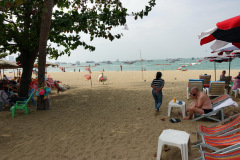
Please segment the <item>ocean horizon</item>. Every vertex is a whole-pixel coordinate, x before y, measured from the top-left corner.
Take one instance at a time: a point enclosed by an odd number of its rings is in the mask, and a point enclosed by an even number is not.
[[[163,59],[159,60],[152,60],[138,61],[134,62],[136,63],[130,64],[123,63],[128,61],[121,62],[123,61],[108,62],[112,64],[108,64],[105,62],[91,62],[93,63],[80,62],[80,65],[69,63],[62,63],[58,65],[60,66],[58,67],[48,67],[47,70],[49,72],[62,72],[62,71],[59,67],[64,67],[66,72],[76,72],[83,71],[87,71],[83,68],[90,65],[91,69],[91,71],[102,71],[104,68],[104,71],[120,71],[120,65],[122,65],[122,70],[125,71],[141,71],[142,69],[148,71],[153,71],[160,70],[158,71],[169,70],[176,70],[181,67],[183,68],[181,69],[194,70],[214,70],[214,62],[204,61],[206,60],[200,61],[199,60],[201,59],[183,58],[185,59],[182,58],[177,61],[170,63],[171,58],[168,61]],[[230,68],[235,70],[239,69],[240,71],[240,59],[236,57],[230,64]],[[216,63],[216,69],[219,70],[228,70],[229,68],[229,62],[223,62],[221,63]],[[97,65],[94,64],[99,64]]]

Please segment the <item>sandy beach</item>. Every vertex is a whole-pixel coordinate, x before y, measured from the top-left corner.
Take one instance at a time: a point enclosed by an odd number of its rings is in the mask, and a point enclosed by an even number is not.
[[[101,72],[92,72],[93,84],[92,88],[89,81],[85,81],[84,75],[88,72],[49,72],[50,76],[55,80],[60,80],[64,84],[69,85],[70,89],[63,93],[57,94],[57,90],[53,89],[51,95],[51,110],[43,111],[36,111],[36,107],[31,106],[29,115],[25,115],[23,111],[18,110],[15,118],[12,118],[10,111],[4,111],[0,112],[0,159],[5,160],[115,160],[154,160],[157,151],[158,137],[164,129],[174,129],[184,131],[190,134],[191,143],[197,140],[195,135],[198,123],[207,126],[215,123],[208,120],[200,120],[195,122],[183,120],[181,116],[178,114],[179,108],[173,108],[171,117],[167,116],[168,103],[175,97],[179,100],[185,101],[187,106],[193,101],[186,99],[186,91],[188,79],[198,79],[199,74],[211,74],[214,81],[214,70],[192,71],[162,71],[165,82],[165,86],[163,90],[163,103],[158,114],[155,113],[153,99],[150,85],[155,76],[156,71],[144,71],[142,76],[142,71],[107,71],[103,73],[109,78],[104,84],[97,81],[98,76]],[[181,160],[181,155],[180,150],[174,147],[168,146],[169,149],[166,153],[163,149],[161,160]],[[240,109],[231,106],[226,108],[224,112],[228,116],[238,113]],[[192,147],[192,152],[189,156],[190,160],[200,157],[199,149]],[[181,123],[170,123],[169,118],[177,118],[181,119]],[[231,70],[231,75],[236,76],[239,70]],[[239,103],[240,98],[233,97],[233,99]],[[217,81],[221,73],[218,69],[217,74]],[[6,75],[12,76],[10,73]],[[166,121],[162,121],[163,117]]]

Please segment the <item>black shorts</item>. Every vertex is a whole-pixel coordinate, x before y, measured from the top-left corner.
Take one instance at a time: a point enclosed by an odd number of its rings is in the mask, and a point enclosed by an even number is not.
[[[209,113],[213,111],[213,109],[203,109],[204,113],[205,114]]]

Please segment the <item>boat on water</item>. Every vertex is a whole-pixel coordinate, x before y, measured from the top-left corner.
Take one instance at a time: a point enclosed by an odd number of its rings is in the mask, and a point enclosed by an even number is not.
[[[124,62],[124,64],[134,64],[135,62],[136,61],[132,61],[128,62]]]
[[[86,61],[86,63],[96,63],[93,61]]]
[[[112,62],[110,61],[105,62],[108,64],[112,64]]]

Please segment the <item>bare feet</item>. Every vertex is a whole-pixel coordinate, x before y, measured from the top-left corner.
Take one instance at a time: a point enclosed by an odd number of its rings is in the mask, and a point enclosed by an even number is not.
[[[184,120],[189,120],[191,118],[189,117],[185,117]]]

